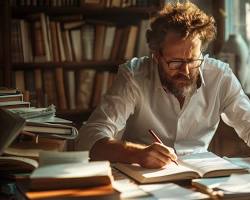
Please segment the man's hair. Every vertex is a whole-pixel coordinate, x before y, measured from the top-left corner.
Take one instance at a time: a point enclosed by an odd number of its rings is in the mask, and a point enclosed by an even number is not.
[[[152,21],[150,25],[151,30],[147,30],[146,35],[147,41],[150,48],[152,52],[159,52],[159,51],[167,33],[172,32],[176,32],[182,38],[195,37],[197,34],[202,42],[202,49],[205,50],[210,42],[215,38],[216,32],[216,28],[215,21],[213,17],[208,15],[201,10],[194,4],[188,1],[184,3],[167,3],[164,7]]]

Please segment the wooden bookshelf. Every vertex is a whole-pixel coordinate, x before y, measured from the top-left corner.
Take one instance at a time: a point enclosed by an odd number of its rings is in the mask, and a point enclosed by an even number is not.
[[[125,61],[105,61],[107,60],[101,61],[93,61],[85,60],[87,61],[79,62],[56,62],[36,63],[13,63],[12,65],[12,69],[15,70],[31,70],[36,68],[47,69],[53,69],[59,67],[61,67],[65,69],[77,70],[86,69],[93,69],[99,71],[104,71],[117,72],[118,66],[120,64],[124,62]]]
[[[147,18],[155,14],[159,9],[160,8],[154,7],[136,7],[118,8],[120,7],[115,8],[111,8],[95,6],[91,7],[92,6],[70,7],[36,7],[30,6],[32,7],[27,7],[23,6],[25,7],[12,7],[11,9],[13,18],[14,17],[22,17],[26,15],[33,14],[41,12],[43,12],[51,16],[66,15],[76,14],[80,14],[87,17],[93,18],[100,17],[104,18],[109,17],[113,17],[120,18],[132,17],[132,18],[136,17],[143,18]]]
[[[69,16],[80,16],[79,20],[83,20],[88,24],[99,24],[95,21],[99,21],[107,26],[115,26],[115,29],[130,26],[139,26],[141,21],[148,19],[157,13],[164,1],[160,0],[148,1],[150,5],[144,6],[116,7],[107,7],[96,5],[66,6],[54,6],[56,7],[41,6],[45,1],[37,6],[15,5],[11,5],[11,0],[4,1],[1,1],[0,5],[1,21],[3,25],[0,30],[0,34],[2,38],[0,42],[6,48],[0,52],[0,68],[3,75],[0,79],[0,86],[4,86],[13,87],[13,81],[16,77],[16,72],[23,73],[26,80],[26,75],[39,72],[42,76],[44,82],[48,80],[43,73],[61,73],[61,79],[65,77],[65,72],[74,72],[77,78],[84,70],[95,70],[96,74],[109,72],[110,73],[116,73],[119,65],[129,58],[122,58],[118,52],[117,58],[108,59],[72,60],[66,60],[60,61],[56,60],[55,61],[52,54],[52,60],[35,62],[23,61],[25,62],[19,62],[13,59],[13,43],[12,24],[13,20],[20,21],[26,21],[29,23],[35,23],[35,20],[28,17],[42,14],[49,19],[49,24],[47,28],[51,28],[50,22],[60,23],[58,27],[62,28],[63,24],[68,22],[66,18]],[[95,105],[93,105],[86,109],[78,108],[73,108],[61,109],[57,104],[61,97],[60,95],[53,104],[57,105],[57,116],[79,122],[87,119]],[[57,93],[58,86],[49,85],[53,86],[52,92]],[[55,81],[54,85],[56,85],[60,77],[55,77]],[[31,84],[33,83],[25,80],[25,84]],[[16,1],[22,4],[27,1]],[[134,52],[139,48],[135,45]],[[118,45],[118,50],[123,44]],[[121,38],[125,40],[124,34]],[[74,81],[78,84],[78,79]],[[75,89],[79,89],[77,84]],[[95,78],[95,84],[98,79]],[[93,91],[92,97],[96,91]],[[94,90],[97,86],[93,86]],[[32,49],[34,55],[34,49]],[[137,34],[139,35],[139,30]]]

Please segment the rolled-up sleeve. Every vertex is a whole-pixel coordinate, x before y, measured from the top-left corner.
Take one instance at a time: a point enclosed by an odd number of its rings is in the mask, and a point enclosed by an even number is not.
[[[134,73],[130,66],[132,63],[127,63],[120,66],[117,75],[116,79],[113,83],[111,88],[108,90],[107,94],[103,96],[100,104],[91,115],[85,125],[83,125],[79,131],[79,137],[77,141],[76,148],[83,150],[90,150],[93,145],[99,140],[106,137],[111,138],[117,138],[120,131],[124,129],[128,117],[134,113],[135,108],[139,101],[140,93],[139,87],[134,78]]]
[[[240,138],[242,138],[249,147],[250,145],[250,103],[249,99],[244,92],[241,86],[241,85],[235,76],[230,69],[227,70],[225,74],[223,82],[223,86],[222,88],[223,90],[221,94],[223,109],[222,118],[224,122],[235,129]]]

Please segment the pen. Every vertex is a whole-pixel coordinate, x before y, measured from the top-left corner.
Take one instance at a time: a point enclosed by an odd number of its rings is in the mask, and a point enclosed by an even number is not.
[[[160,139],[152,129],[149,129],[148,132],[153,136],[155,140],[161,144],[163,144],[163,143]],[[170,157],[168,158],[177,165],[178,165],[178,162],[174,160]]]

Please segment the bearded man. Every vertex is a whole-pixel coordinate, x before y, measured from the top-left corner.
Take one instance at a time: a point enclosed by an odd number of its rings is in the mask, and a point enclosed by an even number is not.
[[[87,122],[80,130],[83,139],[79,144],[85,149],[90,150],[90,156],[92,160],[108,160],[112,162],[137,163],[146,168],[159,168],[172,162],[176,162],[178,155],[201,152],[206,151],[219,123],[221,115],[226,123],[235,128],[238,135],[250,146],[250,103],[248,98],[244,93],[239,82],[227,64],[203,54],[209,43],[215,38],[216,30],[214,18],[206,14],[195,5],[189,2],[184,3],[166,4],[151,23],[150,28],[146,33],[147,42],[152,54],[148,57],[134,58],[119,66],[117,77],[115,81]],[[159,137],[158,143],[152,135],[152,131]]]

